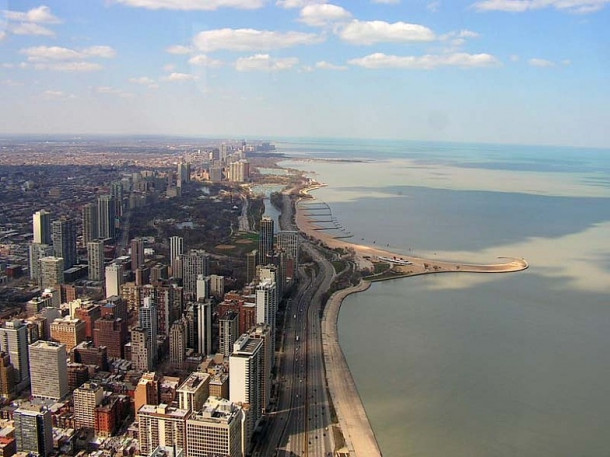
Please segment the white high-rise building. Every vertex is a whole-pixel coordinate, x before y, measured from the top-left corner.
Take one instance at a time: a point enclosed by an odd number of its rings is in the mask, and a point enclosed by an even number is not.
[[[0,330],[0,350],[8,354],[11,362],[15,370],[15,383],[18,389],[25,387],[29,384],[30,376],[28,345],[28,332],[27,327],[21,320],[15,320],[11,321],[7,321]]]
[[[153,368],[153,356],[150,350],[150,339],[148,330],[140,327],[135,327],[131,329],[131,344],[132,348],[131,355],[131,359],[134,370],[143,371],[151,371]]]
[[[243,440],[244,413],[241,408],[230,401],[219,397],[210,397],[204,404],[202,409],[192,414],[186,422],[186,453],[190,456],[223,456],[244,457]]]
[[[180,385],[176,391],[179,409],[191,411],[199,411],[209,396],[209,390],[210,376],[208,373],[198,372],[192,372],[186,380]]]
[[[31,392],[32,396],[41,398],[59,400],[66,396],[69,392],[67,372],[67,354],[65,344],[39,340],[29,346]]]
[[[36,280],[39,284],[41,279],[41,272],[40,259],[46,257],[53,256],[53,247],[46,244],[33,243],[29,245],[29,259],[30,279]]]
[[[264,323],[269,324],[275,331],[276,322],[277,304],[277,289],[275,281],[268,279],[264,279],[256,288],[256,303],[257,323]]]
[[[262,353],[263,343],[262,339],[252,338],[247,334],[243,334],[235,343],[233,352],[229,358],[229,399],[235,403],[245,403],[250,405],[250,413],[248,417],[246,431],[246,441],[248,443],[257,424],[262,416],[263,408],[263,372]]]
[[[198,275],[196,285],[196,300],[201,301],[210,298],[210,276]]]
[[[51,213],[44,210],[40,210],[33,214],[33,241],[34,243],[50,245],[52,243],[51,220]]]
[[[123,283],[123,267],[119,264],[112,264],[105,267],[105,280],[106,298],[113,296],[120,296],[121,286]]]
[[[104,391],[102,387],[93,383],[86,383],[74,390],[73,395],[74,415],[75,427],[78,429],[84,428],[93,429],[95,428],[95,407],[101,403],[104,397]]]

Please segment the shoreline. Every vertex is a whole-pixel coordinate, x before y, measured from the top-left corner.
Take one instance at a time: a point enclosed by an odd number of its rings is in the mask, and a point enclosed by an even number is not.
[[[345,448],[335,451],[342,451],[342,455],[362,457],[381,457],[382,454],[345,356],[339,344],[338,325],[339,312],[344,299],[351,294],[368,290],[372,282],[420,275],[453,272],[486,273],[504,273],[521,271],[530,267],[525,259],[513,258],[508,262],[491,264],[476,264],[428,259],[410,256],[368,246],[355,244],[333,236],[313,223],[300,203],[304,201],[315,202],[316,198],[308,193],[327,185],[320,183],[314,183],[301,190],[295,202],[295,222],[299,230],[310,239],[315,240],[331,249],[344,249],[351,254],[360,271],[373,268],[373,260],[389,263],[391,276],[385,277],[381,274],[361,279],[358,285],[334,292],[326,303],[322,319],[322,343],[327,386],[335,411],[340,429],[345,441]]]

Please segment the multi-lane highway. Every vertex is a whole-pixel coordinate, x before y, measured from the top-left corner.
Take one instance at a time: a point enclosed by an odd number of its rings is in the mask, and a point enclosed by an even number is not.
[[[326,457],[332,455],[334,450],[334,442],[331,426],[331,416],[326,386],[321,338],[320,317],[323,293],[329,289],[335,275],[333,265],[311,244],[303,240],[302,245],[303,252],[307,253],[313,262],[299,268],[299,278],[297,291],[286,307],[284,323],[284,328],[277,330],[282,332],[282,341],[277,360],[277,388],[278,394],[275,409],[268,414],[266,431],[255,450],[253,455],[268,456],[313,456]]]

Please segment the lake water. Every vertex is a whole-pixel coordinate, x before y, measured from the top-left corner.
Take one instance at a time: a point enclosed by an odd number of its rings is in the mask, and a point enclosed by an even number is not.
[[[481,456],[562,457],[610,455],[610,350],[610,151],[546,147],[380,141],[304,140],[277,143],[278,151],[308,159],[330,159],[334,161],[290,161],[283,165],[310,171],[311,176],[330,185],[313,194],[330,205],[337,221],[354,235],[353,242],[385,247],[403,253],[462,261],[496,262],[498,257],[525,257],[531,265],[525,272],[505,274],[448,274],[409,278],[374,284],[367,292],[350,296],[344,303],[339,318],[340,341],[384,456],[465,457]]]

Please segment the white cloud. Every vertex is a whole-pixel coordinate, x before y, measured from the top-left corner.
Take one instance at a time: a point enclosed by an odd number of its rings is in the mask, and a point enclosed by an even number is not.
[[[238,58],[235,64],[235,68],[239,71],[279,71],[291,69],[298,64],[298,58],[293,57],[281,58],[274,58],[267,54],[257,54],[253,56]]]
[[[24,85],[24,82],[20,81],[13,80],[9,79],[3,79],[5,80],[0,80],[0,84],[13,87],[22,86]]]
[[[188,54],[192,52],[192,50],[190,47],[181,45],[173,45],[166,48],[166,52],[173,54],[181,55]]]
[[[575,13],[589,13],[601,10],[610,2],[610,0],[484,0],[476,2],[472,6],[479,11],[494,11],[517,12],[524,12],[530,10],[534,10],[552,7],[558,10],[563,10]]]
[[[433,1],[427,4],[426,7],[430,12],[435,13],[439,11],[441,6],[441,1],[437,0],[435,1]]]
[[[162,78],[165,81],[174,82],[193,81],[198,79],[197,75],[176,72],[172,72],[171,74],[166,77]]]
[[[60,60],[78,60],[96,57],[105,58],[113,58],[116,54],[114,49],[108,46],[93,46],[77,50],[63,47],[53,46],[38,46],[23,49],[19,52],[28,56],[28,61],[33,62],[44,62]]]
[[[277,0],[276,5],[286,9],[302,8],[308,5],[326,3],[326,0]]]
[[[510,56],[510,60],[513,62],[518,62],[520,60],[520,56],[515,54],[511,55]]]
[[[56,90],[45,90],[41,95],[42,99],[47,100],[64,100],[73,99],[77,97],[73,94],[68,94],[62,91]]]
[[[247,29],[235,29],[225,28],[223,29],[211,30],[198,33],[194,38],[193,42],[196,48],[204,52],[210,52],[218,50],[243,51],[255,51],[285,48],[297,45],[307,45],[321,42],[322,38],[316,34],[296,32],[279,32],[263,30]]]
[[[310,4],[301,9],[299,20],[304,23],[310,26],[320,27],[339,22],[343,22],[351,18],[351,13],[339,6],[331,4]]]
[[[128,81],[135,84],[147,86],[147,87],[152,89],[156,89],[159,87],[157,83],[152,79],[148,77],[144,76],[140,77],[137,77],[129,78]]]
[[[499,64],[498,60],[493,56],[489,54],[475,54],[459,53],[436,55],[412,56],[402,56],[388,55],[381,53],[375,53],[364,57],[349,60],[348,64],[359,66],[370,69],[389,68],[424,69],[433,69],[439,67],[450,66],[466,68],[469,67],[487,67]]]
[[[528,60],[528,64],[532,66],[539,67],[551,67],[555,66],[555,63],[551,61],[545,59],[537,58],[532,58]]]
[[[12,33],[16,35],[26,35],[49,36],[54,36],[55,34],[52,30],[48,28],[35,23],[27,23],[11,24],[7,26],[8,30]]]
[[[463,29],[459,31],[450,32],[439,37],[441,41],[449,42],[450,45],[455,48],[463,45],[466,41],[466,39],[479,37],[478,33],[467,29]]]
[[[95,88],[95,92],[102,94],[111,95],[115,95],[122,98],[133,98],[135,95],[132,93],[127,92],[120,89],[108,86],[100,86]]]
[[[435,35],[433,31],[426,27],[421,25],[402,22],[390,23],[382,21],[365,21],[353,20],[339,31],[339,35],[341,39],[353,44],[363,44],[368,45],[381,42],[426,42],[435,40]]]
[[[188,63],[198,66],[213,67],[218,67],[222,65],[222,61],[210,58],[209,56],[202,54],[191,57],[188,61]]]
[[[103,68],[100,64],[91,62],[81,61],[76,61],[72,62],[46,63],[37,63],[33,64],[33,68],[37,70],[48,70],[70,72],[89,72],[101,70]]]
[[[324,61],[320,61],[315,64],[315,68],[319,69],[336,70],[346,70],[349,68],[346,66],[338,65],[334,64]]]
[[[27,12],[4,10],[4,15],[8,21],[52,24],[62,22],[57,17],[52,14],[49,7],[42,5],[42,6],[28,10]]]
[[[133,7],[145,8],[154,10],[161,9],[177,10],[192,11],[196,10],[207,11],[211,11],[226,7],[230,8],[251,10],[260,8],[264,6],[266,0],[114,0],[118,3]]]
[[[562,65],[568,66],[572,63],[570,59],[565,59],[561,61]]]
[[[1,41],[6,38],[6,32],[2,31],[0,31],[0,41]]]

